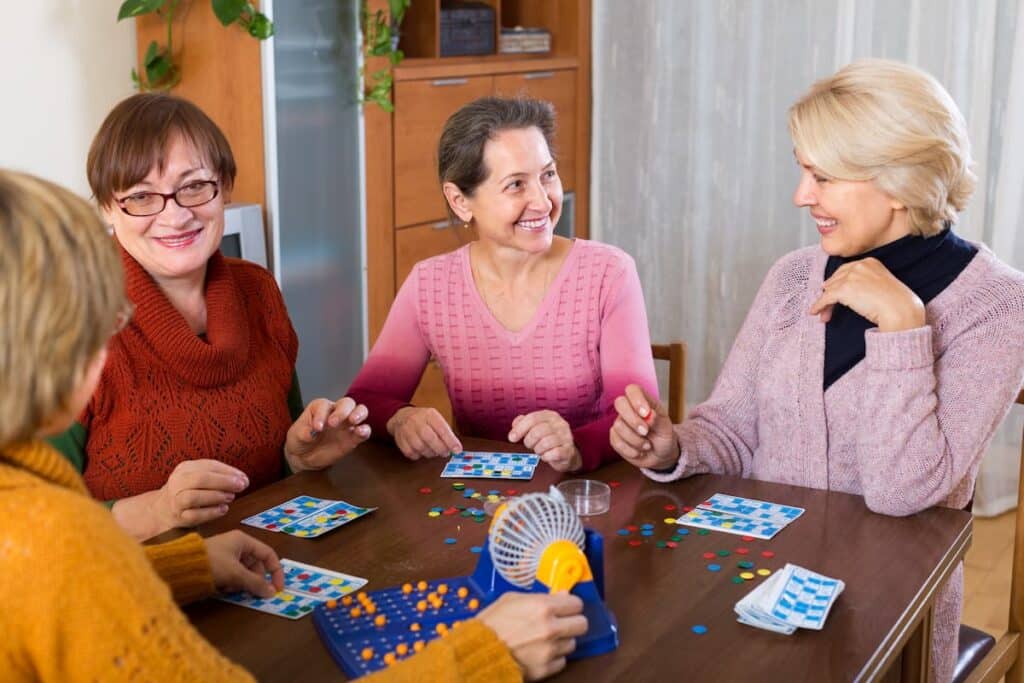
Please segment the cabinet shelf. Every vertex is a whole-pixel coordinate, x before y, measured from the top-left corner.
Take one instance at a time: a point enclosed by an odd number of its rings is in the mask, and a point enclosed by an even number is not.
[[[576,57],[560,57],[525,55],[507,55],[503,54],[480,57],[414,58],[404,60],[393,71],[394,81],[400,81],[445,78],[486,74],[503,74],[530,71],[558,70],[578,67],[579,61]]]

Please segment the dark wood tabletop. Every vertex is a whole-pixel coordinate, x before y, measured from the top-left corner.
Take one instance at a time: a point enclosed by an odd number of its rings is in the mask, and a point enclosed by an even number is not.
[[[556,681],[607,681],[872,680],[880,678],[898,657],[971,541],[971,516],[963,511],[936,508],[902,519],[870,513],[859,496],[730,477],[703,475],[668,484],[653,483],[627,463],[616,463],[588,476],[613,483],[611,511],[584,519],[584,524],[604,534],[606,602],[618,620],[620,644],[615,652],[571,663]],[[395,448],[368,442],[327,471],[295,475],[238,499],[225,517],[199,529],[205,536],[239,527],[272,545],[280,556],[369,579],[368,591],[413,581],[471,574],[479,556],[469,550],[485,540],[488,525],[458,515],[429,518],[428,509],[467,504],[450,479],[441,479],[442,460],[406,461]],[[210,599],[186,609],[191,620],[225,655],[247,667],[262,682],[340,680],[344,677],[319,640],[310,616],[295,622]],[[789,637],[738,624],[732,607],[764,578],[734,584],[738,561],[746,559],[773,571],[791,562],[846,582],[822,632],[799,630]],[[770,541],[742,541],[739,536],[716,532],[699,536],[694,528],[673,548],[659,548],[656,542],[669,539],[675,529],[663,520],[719,492],[803,507],[807,511]],[[303,539],[240,525],[241,519],[302,494],[378,507],[378,511],[316,539]],[[530,482],[464,480],[467,486],[482,491],[539,491],[564,478],[542,463]],[[619,528],[654,523],[652,537],[617,535]],[[717,560],[723,571],[710,572],[702,553],[722,550],[733,553]],[[502,450],[493,443],[464,439],[467,450]],[[702,636],[691,631],[697,623],[708,627]],[[751,549],[746,557],[734,553],[739,546]],[[643,545],[630,546],[629,539],[643,538]],[[771,560],[761,556],[768,548],[776,554]]]

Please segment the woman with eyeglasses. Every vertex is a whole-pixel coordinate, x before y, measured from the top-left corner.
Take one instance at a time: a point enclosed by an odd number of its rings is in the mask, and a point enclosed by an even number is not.
[[[295,369],[298,343],[281,294],[271,274],[255,264],[222,256],[219,249],[224,227],[224,208],[232,190],[236,168],[230,147],[220,129],[196,105],[172,95],[147,93],[133,96],[116,105],[101,126],[88,153],[87,172],[90,186],[118,246],[125,272],[128,296],[135,307],[134,320],[111,341],[108,361],[97,390],[70,430],[52,441],[80,470],[92,495],[111,504],[115,520],[136,537],[145,539],[172,528],[194,526],[222,516],[237,495],[275,480],[287,472],[327,467],[369,436],[366,408],[347,398],[336,401],[317,399],[303,406]]]

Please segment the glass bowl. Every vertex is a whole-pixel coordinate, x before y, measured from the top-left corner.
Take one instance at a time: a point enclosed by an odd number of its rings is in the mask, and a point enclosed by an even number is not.
[[[579,516],[589,516],[602,514],[608,511],[610,506],[611,488],[605,483],[597,480],[581,479],[574,479],[561,482],[556,486],[559,491],[574,508]]]

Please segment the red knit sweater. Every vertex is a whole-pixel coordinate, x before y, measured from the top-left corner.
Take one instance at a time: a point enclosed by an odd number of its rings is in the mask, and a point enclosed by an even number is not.
[[[207,331],[205,340],[195,334],[147,272],[122,249],[128,297],[137,306],[133,322],[110,342],[108,359],[98,389],[79,420],[87,432],[84,478],[93,496],[106,500],[132,496],[161,487],[179,462],[211,457],[246,471],[253,490],[282,476],[282,447],[292,421],[287,402],[297,356],[298,340],[290,322],[281,293],[271,275],[259,266],[215,253],[208,263],[206,285]]]

